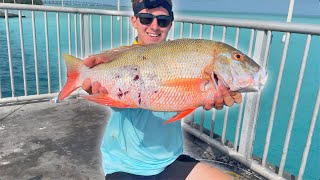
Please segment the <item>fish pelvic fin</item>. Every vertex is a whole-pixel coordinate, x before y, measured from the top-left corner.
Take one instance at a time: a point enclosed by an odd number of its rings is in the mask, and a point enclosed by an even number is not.
[[[185,117],[194,111],[196,108],[191,108],[193,109],[188,109],[184,111],[181,112],[175,116],[164,122],[164,124],[172,123],[177,121]]]
[[[67,68],[67,81],[63,88],[59,94],[58,96],[58,100],[62,100],[72,93],[75,90],[82,85],[78,82],[79,74],[81,73],[79,72],[81,67],[83,66],[83,61],[71,55],[67,55],[67,53],[64,57]]]
[[[116,100],[111,97],[107,94],[103,93],[97,93],[99,94],[89,95],[81,96],[84,98],[94,102],[100,104],[112,107],[123,108],[136,108],[136,105],[135,107],[130,105],[126,104],[123,102],[119,100]]]

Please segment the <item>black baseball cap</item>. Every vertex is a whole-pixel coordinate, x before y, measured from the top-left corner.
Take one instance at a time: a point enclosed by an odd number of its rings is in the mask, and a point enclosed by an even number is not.
[[[160,7],[160,6],[166,9],[168,12],[171,18],[171,21],[175,20],[174,19],[174,17],[172,9],[172,5],[166,0],[144,0],[140,2],[135,6],[133,7],[134,15],[138,14],[142,9],[150,9],[158,7]]]

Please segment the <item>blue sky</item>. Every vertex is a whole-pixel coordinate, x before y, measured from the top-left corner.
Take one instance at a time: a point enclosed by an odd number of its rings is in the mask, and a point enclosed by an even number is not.
[[[245,12],[252,12],[275,13],[283,13],[287,14],[289,6],[290,0],[195,0],[197,1],[191,0],[176,0],[175,4],[176,8],[180,7],[184,9],[188,9],[190,10],[195,9],[199,9],[216,11],[220,11]],[[295,0],[294,13],[301,14],[315,14],[320,15],[320,7],[319,0]]]
[[[174,10],[195,10],[214,11],[218,11],[247,12],[255,12],[270,13],[274,13],[287,14],[288,9],[290,0],[172,0],[174,5]],[[320,15],[320,5],[319,0],[295,0],[294,13],[295,14],[316,15]],[[105,4],[116,5],[118,0],[89,0],[92,2],[101,2]],[[120,0],[122,6],[131,6],[131,0]],[[90,1],[88,0],[77,0],[80,1]]]

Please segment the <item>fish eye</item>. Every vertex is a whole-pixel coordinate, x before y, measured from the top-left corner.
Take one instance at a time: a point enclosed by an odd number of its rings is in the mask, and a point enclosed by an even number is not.
[[[241,61],[243,60],[243,55],[241,53],[235,52],[233,55],[236,60]]]

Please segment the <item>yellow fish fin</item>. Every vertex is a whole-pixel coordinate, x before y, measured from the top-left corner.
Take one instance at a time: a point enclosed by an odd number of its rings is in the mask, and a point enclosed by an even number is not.
[[[175,116],[164,122],[164,124],[172,123],[177,121],[188,115],[193,112],[196,108],[192,108],[194,109],[188,109],[184,111],[181,112]]]
[[[101,93],[97,93],[99,94],[89,95],[84,96],[82,97],[91,101],[95,102],[99,104],[105,105],[113,107],[124,108],[136,108],[130,105],[126,104],[123,102],[119,100],[116,100],[112,98],[107,94]]]

